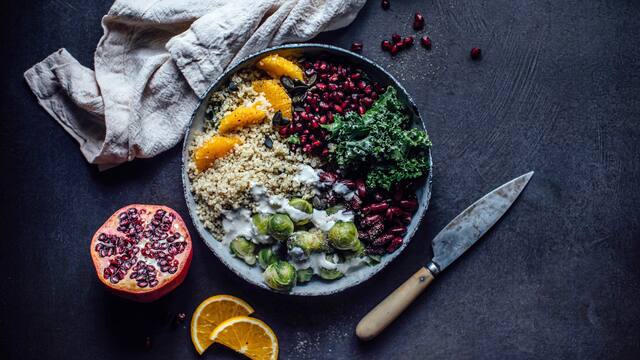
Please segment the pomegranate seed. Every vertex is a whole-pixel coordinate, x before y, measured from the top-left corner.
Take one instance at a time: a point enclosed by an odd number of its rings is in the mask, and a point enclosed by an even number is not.
[[[363,47],[363,43],[359,41],[358,41],[351,43],[351,49],[353,52],[357,52],[359,53],[362,51]]]
[[[278,129],[278,132],[281,137],[287,137],[288,135],[288,128],[286,127],[280,127],[282,128]]]
[[[398,34],[393,34],[391,39],[393,43],[397,43],[401,41],[402,39],[402,37]]]
[[[315,85],[317,89],[321,91],[325,91],[326,89],[326,84],[322,83],[318,83]]]
[[[311,143],[313,144],[311,144],[313,148],[318,148],[323,144],[319,141],[317,140],[313,142]]]
[[[407,47],[412,46],[414,41],[413,37],[409,36],[410,37],[405,37],[402,42],[403,42],[403,45]]]
[[[432,44],[431,39],[427,36],[423,36],[421,39],[421,44],[427,49],[431,49]]]
[[[392,45],[392,46],[390,51],[392,56],[395,56],[396,55],[398,51],[398,47],[396,45]]]
[[[480,59],[481,55],[481,49],[479,48],[473,47],[475,48],[472,48],[470,53],[471,57],[473,60],[477,60]]]
[[[361,73],[357,72],[352,74],[351,73],[350,78],[353,80],[357,80],[361,78]]]
[[[416,13],[414,17],[414,19],[413,26],[414,30],[422,30],[424,27],[425,21],[423,15],[419,13]]]
[[[334,105],[334,110],[339,113],[342,114],[343,112],[343,108],[339,105]]]
[[[387,10],[390,8],[390,1],[388,0],[382,0],[381,4],[382,8],[382,9]]]
[[[366,110],[363,106],[359,106],[358,108],[358,112],[360,115],[364,115],[366,111]]]
[[[390,51],[391,49],[391,44],[388,40],[384,40],[381,42],[381,46],[382,50],[386,51]]]
[[[323,157],[327,157],[329,154],[329,150],[325,148],[325,149],[322,150],[321,155]]]
[[[395,46],[399,49],[403,49],[405,46],[402,40],[398,42],[393,45]]]

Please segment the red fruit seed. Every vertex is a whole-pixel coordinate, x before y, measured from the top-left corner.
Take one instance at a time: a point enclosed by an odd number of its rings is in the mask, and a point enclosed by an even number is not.
[[[385,40],[381,42],[381,46],[382,50],[386,51],[390,51],[391,49],[391,43],[387,40]]]
[[[356,41],[351,44],[351,51],[356,52],[361,52],[363,48],[363,43],[359,41]]]
[[[421,44],[427,49],[431,49],[432,45],[431,39],[427,36],[423,36],[421,39]]]
[[[481,56],[481,49],[475,47],[471,49],[470,54],[471,58],[474,60],[478,60]]]
[[[398,34],[393,34],[391,39],[393,43],[397,43],[401,41],[402,39],[402,37]]]
[[[388,10],[390,7],[390,1],[388,0],[382,0],[381,5],[384,10]]]

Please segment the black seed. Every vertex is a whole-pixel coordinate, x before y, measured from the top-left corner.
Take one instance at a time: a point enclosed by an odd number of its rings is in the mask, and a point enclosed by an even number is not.
[[[280,126],[281,121],[282,119],[282,115],[281,111],[277,111],[274,115],[272,119],[272,126]]]
[[[273,142],[271,138],[267,135],[266,135],[264,140],[264,144],[267,148],[271,149],[273,146]]]
[[[315,84],[317,80],[317,73],[314,72],[313,74],[309,76],[308,81],[308,86],[311,86]]]
[[[295,96],[295,95],[299,95],[303,94],[308,90],[308,86],[304,85],[298,85],[291,89],[290,93]]]
[[[294,88],[295,85],[292,79],[286,76],[282,76],[281,78],[281,82],[287,91],[288,91]]]

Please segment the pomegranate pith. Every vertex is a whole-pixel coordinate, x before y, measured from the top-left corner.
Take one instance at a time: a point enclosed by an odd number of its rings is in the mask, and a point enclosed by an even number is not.
[[[108,288],[118,295],[138,302],[149,302],[164,296],[178,286],[185,279],[192,257],[192,244],[190,236],[183,220],[174,210],[165,206],[135,204],[119,209],[100,227],[93,237],[91,244],[91,255],[98,278]]]

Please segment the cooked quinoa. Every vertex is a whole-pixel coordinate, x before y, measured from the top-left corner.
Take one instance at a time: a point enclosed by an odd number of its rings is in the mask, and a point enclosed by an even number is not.
[[[293,197],[311,198],[315,193],[312,186],[302,184],[295,179],[301,164],[306,164],[316,168],[321,165],[319,160],[290,151],[289,146],[279,140],[279,136],[274,132],[269,120],[274,113],[265,97],[255,92],[251,86],[251,81],[261,78],[261,73],[256,71],[242,71],[233,76],[232,81],[237,87],[236,91],[225,89],[211,94],[209,111],[213,112],[213,119],[207,122],[203,133],[197,134],[191,146],[190,153],[212,136],[218,134],[216,129],[220,119],[239,106],[249,106],[257,101],[261,104],[257,106],[268,113],[264,124],[240,129],[234,133],[244,142],[235,146],[233,150],[223,158],[216,160],[213,166],[201,173],[197,172],[193,160],[188,163],[188,171],[192,184],[192,191],[197,207],[197,213],[204,226],[212,232],[219,240],[222,236],[221,215],[223,210],[237,209],[242,207],[255,210],[250,191],[252,184],[264,185],[271,195],[280,195],[288,198]],[[272,140],[272,147],[268,148],[264,143],[267,136]]]

